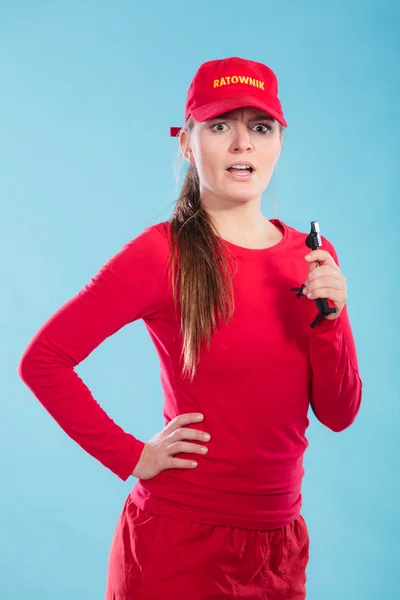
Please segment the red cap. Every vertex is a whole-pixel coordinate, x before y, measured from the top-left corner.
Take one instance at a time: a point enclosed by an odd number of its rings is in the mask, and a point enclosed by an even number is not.
[[[196,73],[189,87],[185,108],[185,123],[191,115],[198,123],[215,118],[228,111],[248,106],[255,107],[265,111],[273,117],[285,127],[287,126],[278,97],[278,82],[276,76],[272,70],[264,64],[236,57],[214,60],[203,63]],[[178,136],[181,127],[170,127],[170,135],[174,137]]]

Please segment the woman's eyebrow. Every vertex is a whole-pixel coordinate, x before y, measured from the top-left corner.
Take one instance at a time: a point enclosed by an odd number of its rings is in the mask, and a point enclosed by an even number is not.
[[[271,116],[267,114],[258,114],[248,120],[266,120],[275,121],[274,117]],[[229,112],[222,114],[215,118],[209,120],[217,120],[223,118],[228,118],[233,119],[233,117],[229,115]]]
[[[250,120],[256,120],[254,119],[261,120],[266,120],[275,121],[275,118],[269,115],[263,114],[259,115],[257,115],[252,119]]]

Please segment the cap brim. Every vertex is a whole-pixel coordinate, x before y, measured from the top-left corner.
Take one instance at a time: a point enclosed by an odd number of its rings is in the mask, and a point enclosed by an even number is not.
[[[252,96],[243,95],[222,99],[193,110],[192,115],[195,121],[201,122],[215,118],[229,111],[248,106],[258,108],[265,111],[273,117],[285,127],[288,127],[287,123],[282,114],[274,109],[266,102],[259,101]]]

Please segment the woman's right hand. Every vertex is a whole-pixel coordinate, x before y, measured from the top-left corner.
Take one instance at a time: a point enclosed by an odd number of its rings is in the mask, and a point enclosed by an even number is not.
[[[204,445],[205,451],[202,451],[202,446],[197,443],[191,443],[180,440],[186,439],[197,440],[203,443],[209,440],[211,436],[203,431],[191,428],[183,427],[193,422],[200,423],[204,417],[198,418],[196,413],[180,414],[170,421],[160,433],[158,433],[145,444],[138,462],[132,474],[133,476],[143,480],[151,479],[157,475],[163,470],[177,468],[190,469],[194,468],[198,465],[191,460],[174,458],[175,454],[183,452],[205,454],[209,450]]]

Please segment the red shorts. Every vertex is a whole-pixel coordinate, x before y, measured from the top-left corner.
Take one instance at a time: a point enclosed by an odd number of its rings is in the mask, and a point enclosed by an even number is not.
[[[116,526],[109,555],[105,600],[192,600],[216,600],[240,598],[251,600],[301,600],[305,599],[306,568],[309,556],[309,536],[304,518],[300,515],[296,520],[281,528],[272,530],[250,530],[206,524],[163,516],[142,511],[128,496]]]

